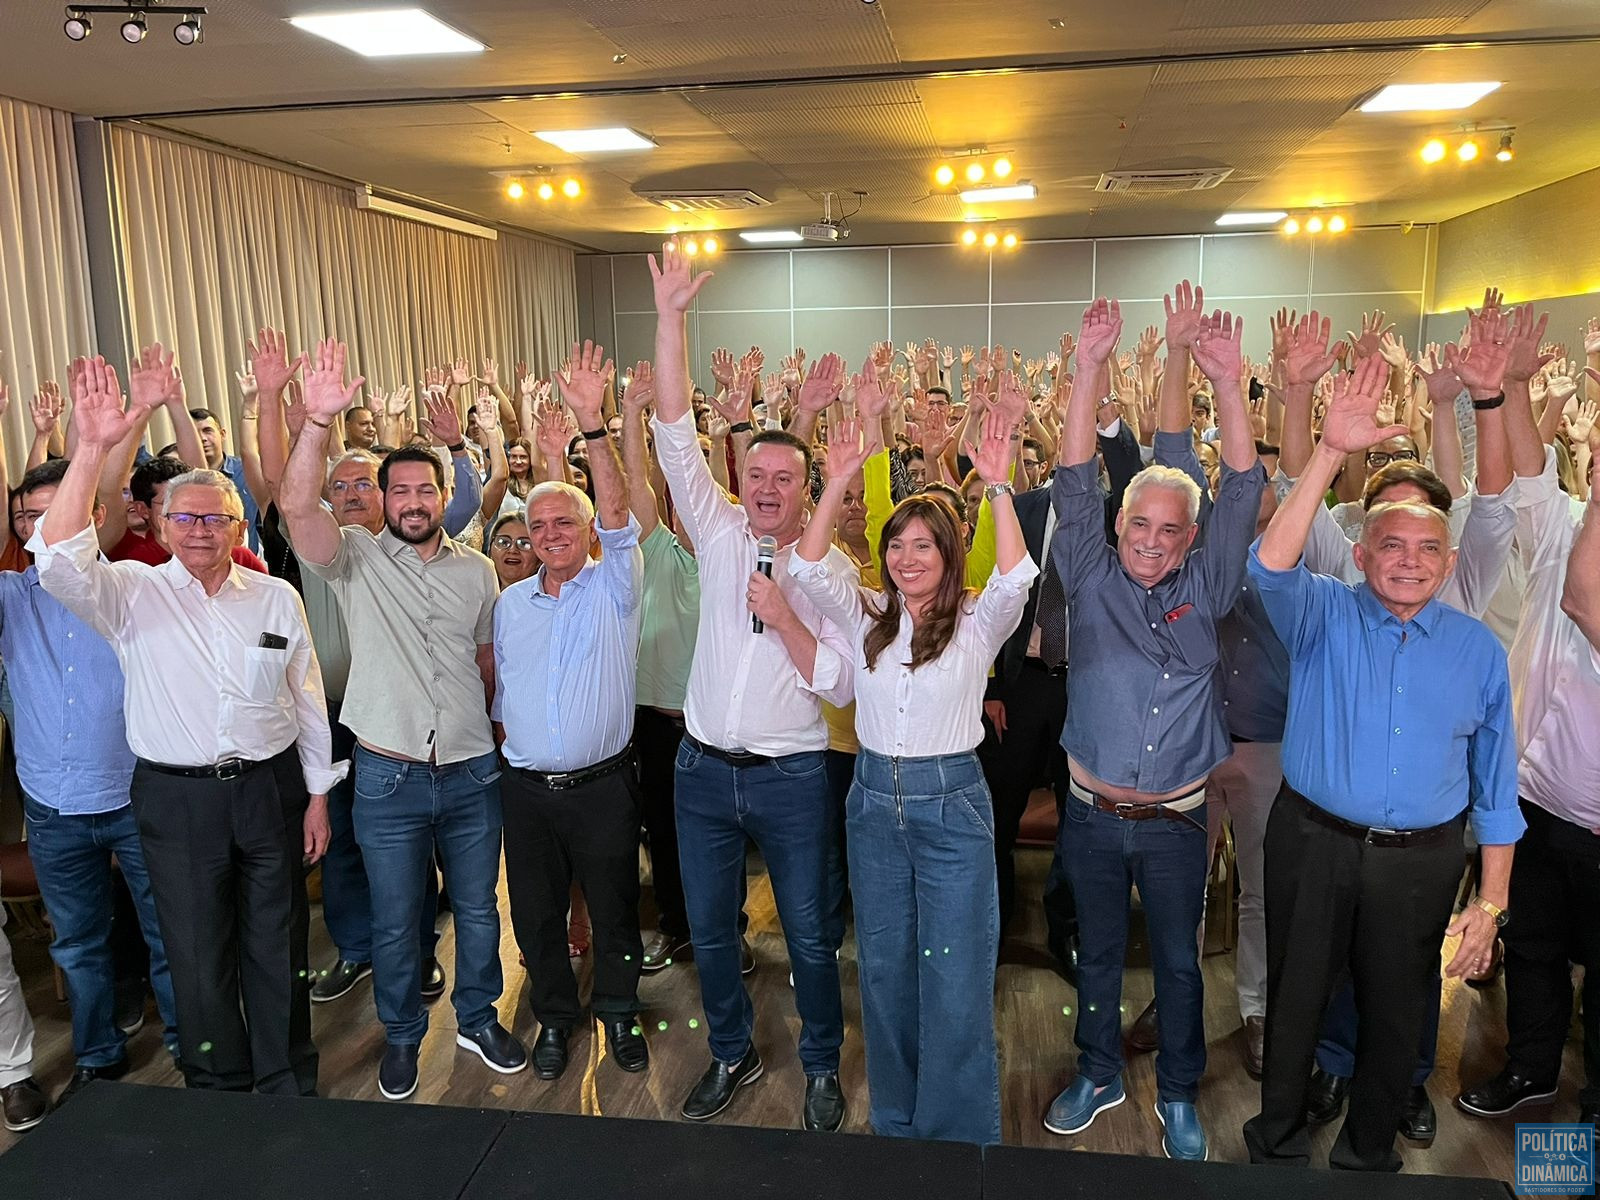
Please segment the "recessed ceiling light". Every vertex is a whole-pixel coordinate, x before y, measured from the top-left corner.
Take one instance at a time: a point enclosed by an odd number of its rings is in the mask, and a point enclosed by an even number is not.
[[[973,189],[960,192],[960,199],[967,204],[1032,200],[1037,197],[1037,187],[1030,182],[1025,182],[1014,185]]]
[[[1223,214],[1216,219],[1215,224],[1219,226],[1240,226],[1273,224],[1283,219],[1288,214],[1283,211],[1262,211],[1260,212],[1232,212]]]
[[[750,244],[775,244],[798,243],[804,240],[802,236],[798,231],[790,230],[746,230],[739,233],[740,238]]]
[[[535,136],[571,154],[579,154],[614,151],[645,150],[655,148],[655,142],[631,129],[615,127],[579,130],[535,131]]]
[[[405,8],[343,13],[303,15],[289,18],[289,22],[297,28],[331,41],[365,57],[384,57],[473,53],[482,52],[486,46],[445,24],[421,9]]]
[[[1360,111],[1369,113],[1423,111],[1446,111],[1466,108],[1502,85],[1497,81],[1420,84],[1395,84],[1387,86],[1360,106]]]

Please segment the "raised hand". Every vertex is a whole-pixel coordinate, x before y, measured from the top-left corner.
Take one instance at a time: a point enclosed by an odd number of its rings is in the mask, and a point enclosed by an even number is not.
[[[285,386],[282,401],[284,405],[285,424],[290,436],[291,442],[297,441],[309,415],[304,402],[302,385],[299,380],[290,380]]]
[[[942,347],[940,357],[941,365],[946,373],[950,372],[953,368],[955,359],[954,351],[951,346],[946,345]]]
[[[246,344],[250,373],[254,375],[261,394],[268,397],[278,397],[290,380],[298,375],[307,362],[307,356],[303,353],[291,361],[287,356],[287,341],[283,331],[264,328],[258,332],[256,339]]]
[[[1077,344],[1080,374],[1092,382],[1096,374],[1109,358],[1120,336],[1122,325],[1119,303],[1114,300],[1108,301],[1103,297],[1098,299],[1085,310]],[[1168,340],[1172,341],[1170,322]]]
[[[1580,332],[1586,355],[1600,355],[1600,318],[1591,318]]]
[[[387,396],[386,403],[386,414],[392,417],[404,415],[409,412],[411,401],[412,392],[409,385],[403,385]]]
[[[1209,316],[1203,317],[1191,348],[1192,357],[1216,388],[1226,382],[1236,385],[1242,377],[1242,347],[1243,319],[1220,309]]]
[[[1553,365],[1547,383],[1547,389],[1550,402],[1565,405],[1566,401],[1578,391],[1578,376],[1582,372],[1575,372],[1567,359],[1558,359]]]
[[[1378,353],[1393,368],[1404,369],[1409,361],[1403,337],[1391,330],[1383,333],[1379,340]]]
[[[124,410],[122,392],[115,369],[99,356],[92,359],[77,359],[69,369],[69,387],[73,404],[73,422],[80,444],[108,451],[136,429],[144,414],[135,408]]]
[[[535,397],[540,381],[531,374],[525,373],[518,378],[518,390],[521,397],[530,401]]]
[[[647,360],[641,360],[636,363],[631,376],[631,382],[624,392],[622,399],[622,406],[627,412],[641,414],[655,399],[655,383],[653,375],[653,364]]]
[[[1548,312],[1535,320],[1531,303],[1514,307],[1506,341],[1507,352],[1504,378],[1513,381],[1527,381],[1556,356],[1550,353],[1541,353],[1540,348],[1548,322]]]
[[[710,367],[713,378],[720,386],[726,388],[732,385],[736,371],[736,365],[731,350],[724,347],[717,347],[710,356]]]
[[[871,359],[875,373],[880,380],[888,380],[893,365],[894,357],[894,350],[892,344],[887,341],[874,344]]]
[[[871,356],[864,364],[861,372],[851,378],[849,387],[853,388],[857,410],[863,419],[873,420],[880,419],[888,409],[891,397],[885,382],[877,377]]]
[[[873,453],[876,439],[870,428],[871,418],[864,415],[853,417],[847,416],[839,420],[830,432],[826,469],[829,483],[842,480],[847,483],[862,470],[865,462]]]
[[[54,434],[65,407],[64,401],[59,385],[52,381],[46,380],[42,384],[30,404],[30,417],[36,433],[43,437]]]
[[[146,411],[151,411],[183,396],[180,376],[173,364],[174,352],[166,351],[159,342],[140,349],[129,365],[129,396],[132,407]]]
[[[259,411],[259,391],[257,382],[254,376],[246,368],[236,373],[236,381],[240,389],[242,414],[246,416],[256,416]]]
[[[466,386],[472,382],[472,374],[469,361],[463,357],[458,357],[453,362],[450,369],[450,382],[455,386],[459,387]]]
[[[419,422],[419,427],[437,444],[448,447],[460,445],[463,440],[459,414],[447,391],[430,389],[424,399],[426,415]]]
[[[1385,314],[1383,310],[1375,310],[1371,313],[1363,313],[1362,330],[1360,336],[1347,331],[1346,340],[1354,347],[1357,358],[1371,357],[1379,354],[1383,335],[1393,328],[1392,324],[1385,324]]]
[[[1156,353],[1165,340],[1156,326],[1150,325],[1143,330],[1136,345],[1135,356],[1137,361],[1142,364],[1154,359]]]
[[[999,380],[996,406],[985,421],[983,431],[971,451],[973,467],[986,485],[1008,481],[1014,452],[1012,438],[1013,423],[1005,418],[1003,409],[1013,403],[1012,397],[1020,397],[1020,385],[1012,373],[1003,371]],[[1022,405],[1026,406],[1026,398],[1022,397]]]
[[[1295,310],[1285,307],[1281,307],[1269,321],[1269,327],[1271,334],[1273,356],[1281,360],[1287,352],[1294,331],[1298,323]]]
[[[653,256],[648,259],[652,280],[657,313],[684,313],[691,306],[702,287],[714,276],[714,272],[704,271],[697,275],[692,274],[692,260],[681,251],[676,241],[670,240],[663,245],[659,263]]]
[[[345,343],[330,339],[320,341],[313,355],[304,386],[304,402],[307,412],[312,418],[337,416],[350,407],[364,382],[364,378],[358,377],[348,385],[344,382],[347,350]]]
[[[764,353],[760,348],[752,346],[739,361],[739,372],[749,374],[753,377],[759,378],[764,364]]]
[[[483,384],[491,388],[495,387],[498,382],[498,367],[495,359],[486,357],[482,361],[480,380]]]
[[[1352,372],[1334,379],[1332,399],[1322,422],[1322,445],[1343,454],[1361,452],[1389,438],[1406,435],[1406,427],[1401,425],[1380,426],[1375,418],[1387,384],[1387,366],[1380,357],[1370,356],[1360,360]]]
[[[593,430],[602,426],[601,414],[606,384],[614,372],[614,363],[604,355],[604,347],[587,340],[581,345],[573,343],[570,359],[556,377],[563,399],[579,422],[582,429]]]
[[[1501,391],[1506,374],[1511,351],[1507,341],[1511,326],[1510,316],[1503,309],[1487,310],[1480,313],[1469,313],[1468,336],[1459,347],[1448,343],[1445,347],[1446,363],[1466,388],[1478,394],[1477,398],[1483,399]]]
[[[837,354],[827,353],[815,363],[799,391],[798,404],[803,411],[821,412],[839,396],[844,380],[845,370],[843,360]]]
[[[970,345],[962,345],[960,352],[960,361],[964,370],[970,367],[973,361],[975,353],[974,348]]]
[[[1597,420],[1600,416],[1600,406],[1593,401],[1579,402],[1576,413],[1568,419],[1568,433],[1574,444],[1581,444],[1590,440],[1596,429]]]
[[[579,431],[576,422],[571,414],[561,402],[551,399],[540,402],[537,418],[538,429],[536,436],[537,445],[546,460],[560,473],[558,465],[566,461],[568,446]]]
[[[1336,354],[1329,351],[1328,341],[1331,334],[1331,321],[1314,310],[1298,321],[1287,337],[1286,348],[1282,357],[1285,386],[1314,385],[1331,370],[1336,360]]]
[[[1014,372],[1001,372],[998,377],[996,391],[990,406],[988,421],[1002,423],[1008,438],[1012,431],[1020,427],[1028,411],[1028,394]]]
[[[1192,285],[1189,280],[1182,280],[1172,294],[1164,296],[1163,301],[1166,323],[1165,339],[1171,351],[1188,351],[1198,333],[1204,313],[1204,297],[1203,288]]]

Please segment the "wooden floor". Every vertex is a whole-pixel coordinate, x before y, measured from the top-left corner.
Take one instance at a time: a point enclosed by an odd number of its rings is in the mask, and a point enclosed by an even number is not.
[[[605,1041],[591,1030],[573,1037],[571,1066],[561,1080],[546,1084],[532,1074],[500,1077],[454,1045],[454,1015],[447,998],[432,1007],[416,1102],[675,1120],[682,1100],[709,1060],[693,964],[677,964],[642,981],[643,1019],[651,1041],[652,1065],[643,1075],[628,1075],[606,1060]],[[1131,1060],[1125,1078],[1130,1102],[1104,1115],[1082,1136],[1061,1139],[1044,1131],[1039,1118],[1073,1071],[1073,991],[1045,960],[1043,914],[1037,902],[1049,857],[1043,850],[1018,850],[1018,894],[1034,901],[1021,906],[1001,957],[997,993],[1004,1140],[1009,1144],[1160,1156],[1152,1057]],[[1439,1113],[1439,1139],[1427,1150],[1401,1143],[1407,1171],[1510,1179],[1512,1122],[1468,1119],[1450,1105],[1462,1077],[1474,1083],[1500,1068],[1504,1035],[1504,993],[1499,987],[1482,993],[1446,983],[1438,1067],[1429,1086]],[[787,978],[786,952],[767,879],[753,856],[748,906],[758,967],[749,981],[757,1013],[756,1041],[767,1066],[765,1079],[740,1095],[721,1121],[775,1127],[798,1127],[804,1083],[794,1047],[799,1024]],[[1247,1161],[1240,1126],[1258,1110],[1258,1087],[1243,1070],[1231,955],[1213,952],[1204,961],[1210,1058],[1199,1104],[1214,1160]],[[334,1098],[379,1099],[375,1073],[384,1043],[368,983],[336,1002],[313,1007],[315,1037],[321,1053],[320,1092]],[[14,936],[15,959],[36,1024],[35,1075],[52,1095],[65,1085],[73,1067],[67,1006],[55,1000],[46,947]],[[841,1075],[849,1100],[847,1131],[866,1133],[867,1106],[854,943],[844,946],[841,967],[847,1025]],[[502,954],[507,988],[499,1006],[502,1021],[527,1042],[535,1032],[502,888]],[[177,1086],[182,1080],[165,1055],[153,1007],[145,1027],[130,1043],[134,1081]],[[1573,1040],[1568,1045],[1556,1104],[1521,1110],[1521,1120],[1574,1120],[1582,1048]],[[1152,996],[1151,973],[1137,944],[1131,951],[1123,1005],[1131,1020]],[[334,956],[319,916],[313,915],[312,962],[326,968]],[[1317,1132],[1313,1161],[1323,1163],[1337,1126]],[[445,917],[439,952],[448,969],[453,953],[453,934]],[[0,1130],[0,1152],[21,1137]]]

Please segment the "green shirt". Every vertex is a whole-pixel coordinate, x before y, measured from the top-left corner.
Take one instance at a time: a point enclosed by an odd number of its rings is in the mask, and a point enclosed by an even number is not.
[[[641,544],[644,566],[636,704],[682,711],[696,642],[700,601],[698,563],[666,525],[659,523]]]

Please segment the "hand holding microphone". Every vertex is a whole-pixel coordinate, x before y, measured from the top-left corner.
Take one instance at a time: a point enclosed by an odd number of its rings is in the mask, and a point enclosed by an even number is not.
[[[771,534],[759,538],[756,569],[756,574],[764,577],[770,584],[777,547],[776,539]],[[764,631],[765,626],[756,606],[764,590],[753,575],[747,599],[752,613],[752,632],[759,634]]]

